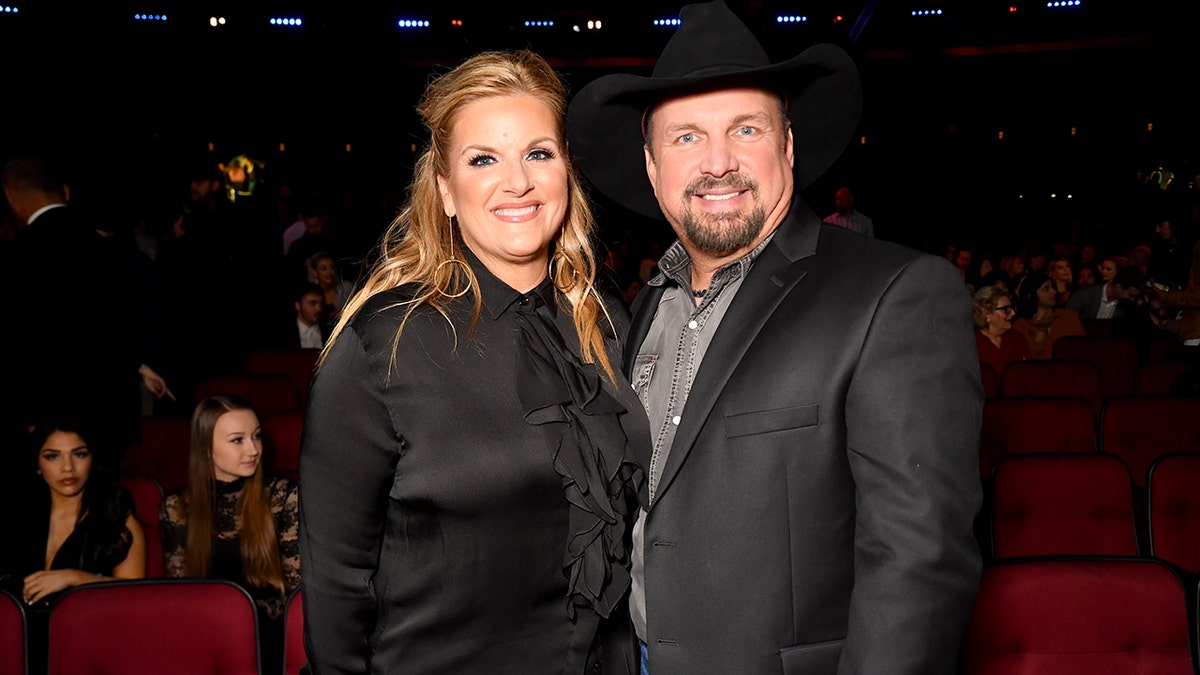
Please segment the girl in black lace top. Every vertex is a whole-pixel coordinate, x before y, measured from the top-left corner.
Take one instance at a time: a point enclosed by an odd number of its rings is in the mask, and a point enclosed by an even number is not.
[[[182,491],[167,496],[159,512],[166,576],[227,579],[242,585],[254,598],[264,619],[277,620],[282,616],[287,593],[297,587],[300,581],[296,484],[288,478],[263,476],[261,429],[258,418],[249,403],[236,397],[219,395],[202,400],[193,412],[189,483]]]

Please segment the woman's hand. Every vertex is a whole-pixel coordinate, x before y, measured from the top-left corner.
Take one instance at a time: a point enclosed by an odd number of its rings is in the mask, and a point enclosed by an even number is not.
[[[43,570],[31,574],[24,579],[23,596],[28,604],[34,604],[44,599],[48,596],[68,588],[92,581],[95,575],[90,575],[78,570],[68,569],[60,570]]]
[[[143,382],[149,391],[154,394],[157,398],[161,398],[165,395],[173,401],[177,399],[167,386],[166,382],[160,375],[145,364],[141,364],[138,371],[142,378]]]

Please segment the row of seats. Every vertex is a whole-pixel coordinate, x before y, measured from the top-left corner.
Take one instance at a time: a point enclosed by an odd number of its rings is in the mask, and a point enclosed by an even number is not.
[[[964,675],[1060,675],[1064,674],[1163,675],[1197,675],[1197,617],[1196,580],[1186,581],[1168,565],[1152,559],[1105,557],[1058,557],[1009,560],[985,568],[969,622],[963,650]]]
[[[1009,456],[997,463],[988,486],[986,514],[992,559],[1055,555],[1145,556],[1159,559],[1192,576],[1200,572],[1200,453],[1170,454],[1158,459],[1151,468],[1145,504],[1146,547],[1139,544],[1139,516],[1128,466],[1113,455],[1064,453]]]
[[[986,478],[998,460],[1007,455],[1055,452],[1102,453],[1118,456],[1129,465],[1135,485],[1145,486],[1151,462],[1165,454],[1184,452],[1200,452],[1200,397],[1156,396],[1118,398],[1106,403],[1097,417],[1086,402],[1079,398],[1068,396],[1029,395],[985,400],[980,445],[980,477]]]
[[[303,619],[299,590],[293,592],[286,607],[283,655],[260,655],[258,618],[254,602],[243,588],[227,581],[186,579],[147,579],[104,582],[69,589],[50,608],[48,634],[48,675],[77,675],[83,673],[171,673],[175,675],[260,675],[263,663],[282,663],[284,675],[296,675],[306,660],[302,641]],[[0,675],[27,675],[29,667],[28,623],[23,604],[10,594],[0,591]]]

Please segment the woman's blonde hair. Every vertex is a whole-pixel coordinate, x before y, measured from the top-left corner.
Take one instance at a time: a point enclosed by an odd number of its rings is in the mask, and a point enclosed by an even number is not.
[[[422,305],[428,305],[449,319],[445,307],[452,298],[471,290],[474,298],[474,325],[482,309],[478,280],[466,264],[443,264],[455,258],[456,238],[453,220],[445,215],[436,177],[449,177],[450,168],[449,151],[452,131],[462,109],[473,102],[494,97],[529,95],[546,105],[554,115],[568,175],[568,205],[560,233],[553,247],[549,270],[553,282],[569,306],[580,341],[580,353],[588,363],[598,363],[612,380],[613,372],[605,348],[599,317],[608,315],[594,285],[597,267],[591,239],[595,225],[587,199],[567,154],[563,124],[567,91],[562,79],[540,56],[527,50],[486,52],[472,57],[431,81],[416,109],[430,135],[429,143],[417,160],[405,205],[381,237],[373,264],[361,285],[348,301],[321,355],[322,360],[356,312],[374,295],[408,283],[416,287],[403,321]],[[393,343],[393,361],[404,321]]]
[[[1012,303],[1013,297],[1006,285],[1001,282],[997,282],[983,288],[976,292],[974,296],[974,308],[973,315],[975,326],[982,329],[987,327],[987,315],[995,310],[1001,299],[1007,297]]]
[[[235,396],[215,395],[202,400],[195,408],[191,424],[191,448],[189,462],[189,477],[184,496],[187,512],[187,531],[185,573],[188,577],[207,578],[211,572],[213,555],[215,486],[212,455],[214,430],[218,419],[229,412],[243,410],[255,412],[249,403]],[[284,592],[282,565],[269,499],[263,485],[263,470],[261,461],[254,474],[245,481],[238,502],[238,515],[241,526],[238,536],[244,576],[252,587],[275,587],[280,593]]]

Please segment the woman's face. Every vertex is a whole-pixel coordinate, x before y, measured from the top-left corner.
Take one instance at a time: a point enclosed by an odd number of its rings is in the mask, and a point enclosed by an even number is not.
[[[92,463],[92,455],[86,443],[77,433],[66,431],[55,431],[47,437],[39,452],[38,467],[43,478],[53,493],[63,497],[80,496],[89,477]]]
[[[1091,268],[1086,267],[1081,269],[1078,276],[1077,285],[1082,288],[1096,283],[1096,279],[1095,274]]]
[[[317,279],[320,284],[328,286],[334,283],[336,270],[332,259],[328,258],[321,258],[316,264],[315,270]]]
[[[987,321],[993,333],[1002,334],[1012,328],[1012,320],[1015,314],[1015,308],[1010,297],[1004,296],[998,300],[994,309],[988,313]]]
[[[1057,293],[1053,280],[1047,280],[1036,290],[1039,305],[1045,307],[1053,307],[1056,303],[1056,297]]]
[[[1117,266],[1114,260],[1105,260],[1100,263],[1099,269],[1101,278],[1106,283],[1112,280],[1115,276],[1117,272]]]
[[[447,150],[448,175],[437,178],[446,216],[456,217],[464,242],[489,270],[505,281],[545,277],[549,244],[563,224],[568,202],[568,169],[560,142],[558,121],[552,110],[530,95],[490,97],[473,102],[462,109],[452,129]]]
[[[1072,275],[1070,265],[1068,261],[1064,260],[1056,260],[1051,266],[1049,273],[1052,279],[1062,282],[1070,282]]]
[[[256,414],[249,410],[233,410],[225,413],[219,417],[214,427],[212,442],[212,465],[214,477],[218,480],[228,482],[254,475],[261,460],[262,451],[261,428]]]

